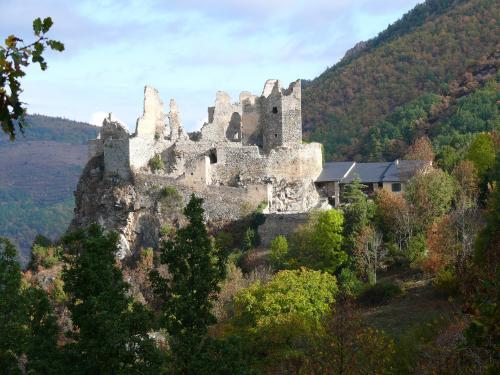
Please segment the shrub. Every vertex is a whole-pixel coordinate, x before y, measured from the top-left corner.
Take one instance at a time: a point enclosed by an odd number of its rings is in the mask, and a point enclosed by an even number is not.
[[[439,294],[446,296],[455,296],[458,292],[458,281],[456,277],[452,271],[447,269],[443,269],[439,271],[433,283],[435,287]]]
[[[234,239],[232,234],[228,232],[222,231],[220,231],[215,237],[215,242],[217,246],[221,249],[228,251],[234,246]]]
[[[251,228],[247,228],[244,235],[242,250],[247,251],[253,248],[256,243],[256,232],[255,230]]]
[[[61,278],[60,279],[59,277],[54,280],[53,287],[51,291],[51,295],[53,299],[56,303],[61,303],[59,304],[66,302],[67,298],[67,296],[65,292],[64,291],[64,283]]]
[[[409,240],[408,247],[406,253],[406,257],[411,263],[418,262],[423,259],[423,258],[427,253],[426,239],[423,234],[419,234],[414,236]]]
[[[343,268],[338,277],[338,281],[340,290],[345,296],[354,297],[360,294],[363,289],[363,284],[357,277],[354,271],[348,268]]]
[[[235,249],[229,254],[228,259],[228,263],[232,263],[232,264],[240,266],[241,258],[242,260],[243,253],[242,251],[238,249]]]
[[[273,267],[277,269],[282,267],[285,259],[285,257],[288,251],[288,244],[287,239],[283,236],[279,235],[271,241],[270,248],[271,253],[270,256],[270,260]]]
[[[167,207],[172,208],[174,207],[179,206],[182,201],[182,196],[178,191],[177,189],[171,186],[164,186],[160,191],[160,198],[161,202],[165,204]]]
[[[165,165],[161,157],[161,155],[157,154],[149,160],[148,165],[150,168],[152,172],[154,172],[165,169]]]
[[[171,235],[173,234],[175,230],[174,227],[171,226],[167,224],[164,224],[160,229],[160,234],[162,237],[166,237]]]
[[[175,187],[169,186],[164,186],[160,191],[160,195],[162,199],[176,198],[175,199],[182,197],[180,195],[180,194]]]
[[[150,247],[143,249],[141,253],[141,264],[148,268],[150,268],[153,266],[154,260],[154,252],[152,248]]]
[[[402,290],[400,286],[396,284],[388,282],[381,282],[371,286],[367,287],[361,294],[358,300],[360,303],[369,306],[379,305],[388,303],[392,298],[397,296],[401,294]]]
[[[29,266],[30,269],[35,270],[39,267],[47,268],[51,268],[61,260],[61,248],[57,247],[50,246],[46,247],[39,245],[35,244],[32,249],[31,258]]]

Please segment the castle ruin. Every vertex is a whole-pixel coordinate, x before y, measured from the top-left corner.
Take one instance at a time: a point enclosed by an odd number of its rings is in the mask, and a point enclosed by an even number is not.
[[[322,171],[322,152],[320,143],[302,143],[301,103],[301,81],[292,82],[288,88],[283,88],[280,80],[267,80],[260,96],[242,92],[237,103],[233,103],[226,92],[217,92],[214,106],[208,108],[208,119],[199,132],[188,134],[183,130],[178,109],[174,99],[170,101],[169,112],[164,114],[163,103],[157,90],[146,85],[144,92],[144,113],[137,121],[135,132],[130,134],[125,126],[110,116],[104,120],[99,138],[90,143],[90,157],[104,156],[104,175],[120,177],[123,181],[135,178],[152,179],[181,188],[186,188],[203,197],[221,195],[226,202],[235,201],[239,204],[247,203],[253,206],[263,205],[268,213],[291,213],[306,212],[324,203],[318,195],[314,183]],[[214,211],[208,215],[222,216],[228,214],[215,204]],[[153,158],[162,166],[161,170],[151,169]]]

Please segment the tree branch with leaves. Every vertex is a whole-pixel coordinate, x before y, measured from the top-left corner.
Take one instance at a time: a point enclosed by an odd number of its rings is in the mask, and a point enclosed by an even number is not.
[[[31,43],[25,44],[24,40],[12,35],[8,36],[5,40],[5,46],[0,46],[0,121],[2,132],[9,134],[10,139],[14,140],[16,136],[16,126],[22,134],[25,127],[25,119],[26,109],[23,105],[19,97],[22,92],[20,79],[26,75],[25,70],[31,63],[38,63],[42,70],[47,70],[47,64],[43,55],[47,48],[60,52],[64,50],[64,44],[56,40],[49,39],[46,35],[53,24],[52,18],[48,17],[44,19],[38,18],[33,21],[33,30],[36,40]]]

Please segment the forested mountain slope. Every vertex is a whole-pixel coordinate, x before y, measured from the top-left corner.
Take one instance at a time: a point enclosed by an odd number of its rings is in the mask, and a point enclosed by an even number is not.
[[[426,95],[433,94],[445,97],[452,96],[454,91],[475,66],[485,65],[488,60],[496,66],[498,61],[494,53],[499,47],[498,25],[499,3],[491,0],[475,0],[465,1],[433,0],[418,6],[385,31],[347,55],[343,60],[306,85],[303,94],[304,131],[310,140],[324,143],[327,159],[347,159],[366,160],[381,156],[373,155],[367,144],[374,135],[370,130],[396,110]],[[404,143],[396,153],[399,157],[405,150]],[[386,158],[395,156],[392,152]]]
[[[22,249],[22,255],[26,256],[32,241],[38,233],[51,238],[56,238],[64,232],[73,215],[74,200],[73,195],[79,176],[87,160],[87,141],[96,137],[99,128],[91,125],[66,119],[30,114],[24,136],[19,134],[14,142],[10,142],[7,136],[0,137],[0,153],[4,162],[0,171],[0,235],[12,239]]]

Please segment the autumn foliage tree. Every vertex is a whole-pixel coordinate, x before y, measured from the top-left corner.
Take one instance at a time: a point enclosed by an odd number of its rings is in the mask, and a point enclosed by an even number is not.
[[[377,192],[376,201],[376,212],[378,224],[382,231],[386,237],[386,240],[394,242],[397,246],[399,251],[403,251],[408,245],[410,240],[413,236],[415,231],[414,218],[414,214],[409,205],[401,194],[393,193],[383,189]]]
[[[435,157],[431,141],[427,136],[423,136],[415,140],[415,142],[411,145],[404,158],[408,160],[419,160],[427,162],[433,162]]]
[[[348,300],[337,304],[335,308],[324,320],[324,328],[318,335],[312,347],[307,363],[305,373],[324,374],[384,374],[388,372],[394,351],[394,342],[382,333],[368,326],[364,323],[355,307]]]
[[[377,271],[382,265],[384,257],[387,252],[382,240],[382,233],[372,226],[367,226],[360,230],[356,238],[353,254],[359,270],[367,277],[369,283],[373,285],[377,282]]]

